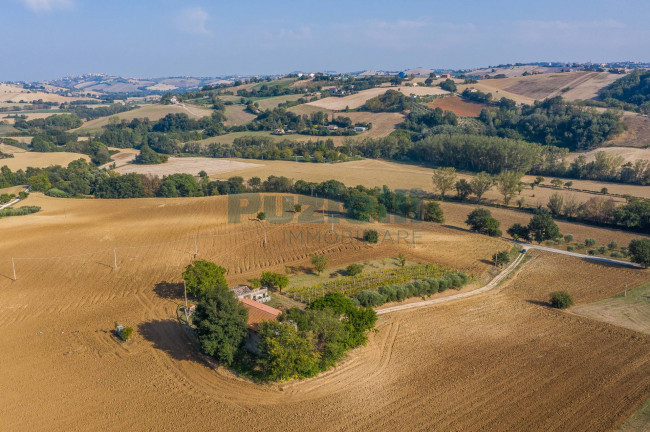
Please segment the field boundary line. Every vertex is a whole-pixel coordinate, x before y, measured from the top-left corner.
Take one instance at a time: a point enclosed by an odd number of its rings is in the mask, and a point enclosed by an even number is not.
[[[525,249],[535,249],[548,252],[580,258],[594,261],[598,261],[602,262],[635,268],[642,268],[642,266],[638,264],[631,262],[618,260],[605,257],[601,257],[562,250],[544,246],[527,243],[520,242],[515,240],[510,240],[513,242],[521,246]]]
[[[466,298],[487,292],[497,287],[501,281],[503,281],[523,260],[525,256],[525,253],[521,253],[511,264],[484,286],[475,290],[446,297],[399,305],[376,310],[377,315],[381,315],[401,311],[424,307],[454,301],[459,299]]]

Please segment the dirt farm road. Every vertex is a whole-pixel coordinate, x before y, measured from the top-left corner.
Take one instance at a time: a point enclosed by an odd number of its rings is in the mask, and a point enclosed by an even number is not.
[[[416,302],[402,305],[398,305],[377,310],[377,314],[380,315],[443,303],[480,294],[492,290],[516,268],[525,256],[525,252],[517,257],[514,261],[486,285],[478,289],[471,291],[447,297]],[[602,257],[599,257],[556,249],[548,247],[518,242],[513,242],[518,244],[524,248],[524,250],[533,249],[590,260],[619,265],[637,268],[642,268],[639,264]]]
[[[589,260],[631,267],[638,268],[642,268],[639,264],[603,257],[594,256],[590,255],[567,251],[552,248],[539,245],[524,243],[513,241],[515,243],[521,246],[525,249],[536,249],[548,252],[570,256],[576,257]]]
[[[484,286],[475,290],[446,297],[399,305],[377,310],[377,314],[379,315],[433,305],[447,302],[480,294],[492,290],[514,270],[525,257],[525,253],[521,253],[513,262],[487,284]]]

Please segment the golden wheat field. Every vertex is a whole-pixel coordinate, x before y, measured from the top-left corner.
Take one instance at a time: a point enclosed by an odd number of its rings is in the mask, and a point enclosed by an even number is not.
[[[392,188],[402,190],[420,189],[427,192],[433,192],[432,168],[375,159],[364,159],[356,161],[320,164],[285,161],[276,161],[256,160],[255,163],[262,166],[253,169],[232,172],[218,178],[226,178],[237,174],[247,179],[256,176],[265,179],[271,175],[283,175],[295,180],[320,181],[331,179],[339,180],[349,186],[363,185],[369,187],[387,185]],[[550,196],[556,192],[567,198],[573,198],[578,202],[584,202],[596,195],[590,193],[562,189],[543,188],[537,187],[533,190],[529,186],[512,200],[513,206],[518,198],[524,198],[526,206],[546,205]],[[573,180],[573,188],[599,192],[604,186],[611,193],[622,194],[650,198],[650,188],[643,186],[581,180]],[[484,195],[484,199],[496,202],[502,202],[502,195],[494,188]],[[472,179],[472,174],[460,173],[457,178]],[[534,180],[535,176],[524,176],[522,180],[529,183]],[[624,202],[624,198],[608,197],[617,202]],[[552,178],[548,176],[542,184],[549,185]],[[233,159],[239,161],[250,161],[246,159]],[[447,192],[451,195],[455,194],[455,190]]]
[[[591,72],[582,71],[578,72],[551,73],[499,79],[480,80],[480,85],[492,90],[493,96],[499,89],[499,93],[506,92],[533,100],[540,100],[560,95],[569,100],[580,99],[590,99],[597,96],[597,91],[618,79],[620,75],[603,72]]]
[[[622,120],[627,130],[607,141],[604,145],[644,148],[650,147],[650,116],[629,112],[624,112]]]
[[[205,171],[209,175],[215,176],[244,169],[253,169],[259,165],[255,163],[235,161],[228,159],[222,159],[198,157],[170,157],[166,163],[150,165],[130,164],[125,164],[123,159],[120,166],[115,169],[118,173],[134,173],[143,174],[161,177],[177,173],[183,173],[197,176],[201,171]]]
[[[0,102],[24,103],[23,102],[29,103],[40,100],[47,102],[54,102],[59,103],[70,102],[78,100],[92,100],[88,98],[68,97],[52,93],[28,90],[25,89],[21,86],[3,83],[0,83]]]
[[[383,86],[361,91],[352,95],[340,97],[327,97],[313,102],[309,102],[308,105],[329,110],[343,110],[347,108],[353,109],[358,108],[364,104],[367,100],[380,95],[391,89],[399,91],[406,95],[419,95],[417,96],[429,95],[448,94],[448,92],[437,87],[405,87],[407,86],[391,87]]]
[[[381,244],[370,246],[352,238],[347,242],[287,242],[285,230],[317,231],[330,229],[314,220],[292,221],[284,224],[255,222],[244,214],[240,223],[227,223],[228,197],[173,199],[93,200],[56,199],[34,193],[29,200],[44,209],[33,215],[3,219],[0,229],[4,244],[0,252],[0,355],[3,402],[0,406],[0,426],[6,430],[242,430],[493,430],[611,430],[624,421],[650,394],[650,336],[547,308],[539,303],[546,300],[550,289],[568,289],[580,303],[617,293],[622,282],[648,279],[648,271],[606,267],[576,259],[536,252],[500,289],[455,302],[382,316],[367,345],[354,351],[335,368],[309,380],[268,385],[252,383],[223,368],[208,365],[176,319],[176,309],[182,298],[180,273],[195,255],[225,265],[230,283],[241,283],[265,270],[283,271],[286,266],[309,266],[309,252],[329,255],[332,267],[404,253],[412,260],[452,266],[481,277],[489,270],[492,251],[510,247],[506,242],[436,224],[418,224],[418,244]],[[136,327],[136,336],[127,346],[117,343],[110,334],[114,320]],[[362,229],[368,225],[341,221],[335,231]],[[375,229],[396,231],[413,229],[410,225],[374,225]],[[255,196],[236,196],[242,206]],[[17,281],[13,281],[11,258],[15,261]],[[266,247],[263,241],[264,226],[269,237]]]
[[[44,152],[26,152],[21,149],[18,149],[21,151],[11,152],[14,156],[13,158],[0,159],[0,166],[7,166],[13,171],[20,169],[25,169],[29,167],[41,168],[56,165],[66,166],[72,161],[80,159],[90,160],[89,156],[79,153],[57,152],[52,152],[48,153]]]
[[[153,104],[148,104],[132,110],[117,114],[110,117],[117,117],[122,120],[132,120],[136,118],[147,118],[153,122],[158,120],[169,114],[180,113],[187,114],[190,118],[195,119],[211,115],[212,110],[199,107],[195,105],[183,104],[173,104],[169,105]],[[109,117],[102,117],[85,122],[80,128],[74,130],[98,130],[109,124]]]
[[[605,147],[585,152],[571,152],[567,158],[567,161],[571,162],[580,156],[585,156],[587,163],[595,160],[596,153],[601,152],[605,152],[613,155],[623,157],[623,163],[632,162],[639,160],[650,160],[650,148],[644,148],[622,147],[610,146],[612,147]]]

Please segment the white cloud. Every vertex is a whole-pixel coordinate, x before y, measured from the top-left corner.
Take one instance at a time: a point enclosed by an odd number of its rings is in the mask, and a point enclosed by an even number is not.
[[[20,0],[23,4],[26,7],[32,11],[37,13],[42,12],[47,12],[51,11],[55,9],[62,9],[71,8],[73,5],[73,0]]]
[[[195,7],[191,8],[183,9],[176,18],[176,25],[180,30],[190,34],[203,35],[210,35],[211,33],[206,27],[206,23],[210,18],[209,14],[201,7]]]

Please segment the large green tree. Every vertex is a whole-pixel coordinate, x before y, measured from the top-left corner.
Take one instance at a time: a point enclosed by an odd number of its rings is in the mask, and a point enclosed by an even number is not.
[[[531,236],[540,244],[542,241],[555,239],[561,237],[559,228],[548,211],[543,209],[531,218],[531,219],[528,225],[528,230]]]
[[[645,268],[650,267],[650,239],[645,238],[643,239],[635,239],[631,241],[628,248],[631,256],[631,261],[639,264]]]
[[[469,214],[465,223],[470,226],[470,230],[491,236],[501,236],[501,230],[499,229],[500,223],[499,221],[492,217],[491,212],[484,208],[477,208]]]
[[[261,285],[268,288],[278,288],[281,293],[282,289],[286,287],[290,279],[287,276],[272,272],[263,272],[260,279]]]
[[[425,205],[424,209],[424,213],[423,217],[424,221],[443,223],[445,220],[443,211],[438,203],[434,201],[430,201]]]
[[[294,378],[314,376],[319,370],[319,354],[314,350],[312,342],[313,338],[306,334],[302,336],[292,324],[274,321],[264,321],[259,326],[258,334],[259,338],[259,363],[266,377],[271,380],[285,380]]]
[[[208,293],[217,289],[228,289],[228,285],[225,278],[226,269],[212,262],[204,260],[198,260],[187,266],[183,274],[183,276],[188,292],[198,298],[205,296]]]
[[[248,310],[238,301],[227,287],[219,286],[205,292],[198,303],[194,320],[198,340],[203,352],[214,357],[220,362],[226,365],[232,365],[235,354],[241,345],[247,333]]]
[[[481,201],[483,195],[492,188],[493,184],[492,176],[485,172],[481,172],[474,176],[470,182],[471,192],[476,195],[479,202]]]
[[[495,182],[497,186],[498,191],[503,195],[505,204],[508,205],[512,198],[516,193],[522,177],[523,177],[523,173],[515,171],[503,171],[495,177]]]
[[[434,170],[432,178],[433,183],[437,190],[439,190],[443,198],[446,192],[454,187],[455,180],[457,175],[456,170],[452,167],[448,167],[446,168],[441,168]]]

